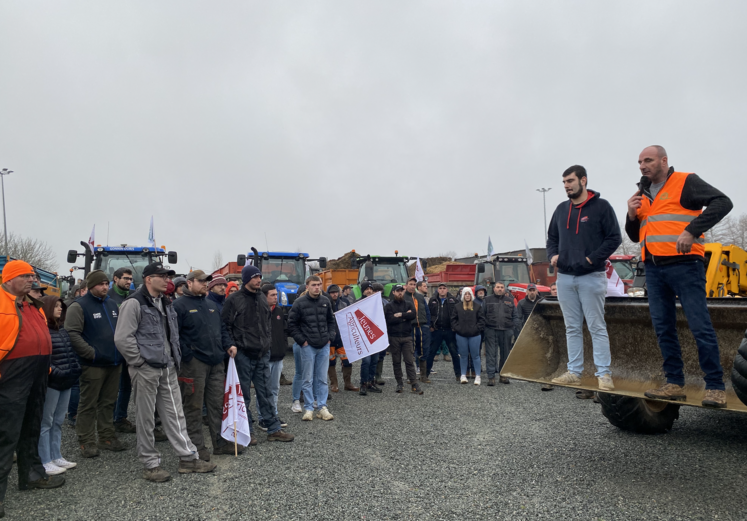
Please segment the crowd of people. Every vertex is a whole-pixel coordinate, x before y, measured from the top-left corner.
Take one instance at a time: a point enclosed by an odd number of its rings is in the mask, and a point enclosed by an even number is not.
[[[225,375],[229,358],[233,358],[242,385],[250,423],[251,445],[258,443],[252,415],[250,385],[257,403],[257,425],[270,442],[293,442],[278,409],[279,385],[292,385],[291,412],[302,414],[302,421],[334,420],[327,404],[338,391],[337,358],[341,359],[343,388],[363,396],[382,393],[385,356],[391,357],[397,394],[405,391],[405,375],[412,394],[423,395],[439,354],[452,363],[456,382],[481,385],[483,357],[489,386],[510,381],[500,375],[513,343],[540,299],[536,286],[529,283],[525,298],[517,301],[502,281],[450,294],[445,283],[428,299],[428,281],[413,278],[392,288],[389,298],[382,298],[389,340],[388,349],[361,359],[359,387],[352,382],[352,370],[333,314],[355,303],[349,286],[332,285],[323,292],[321,278],[313,275],[285,318],[274,285],[263,284],[260,269],[249,264],[242,269],[240,284],[196,270],[182,278],[156,261],[143,269],[143,285],[132,291],[133,271],[119,268],[111,279],[99,269],[89,273],[68,301],[43,293],[31,264],[14,259],[4,266],[0,291],[0,447],[0,518],[15,451],[17,455],[19,489],[48,489],[64,485],[64,473],[77,465],[62,455],[61,434],[65,417],[75,429],[81,458],[96,458],[104,451],[128,450],[117,433],[136,433],[136,453],[147,481],[162,482],[172,478],[162,465],[156,442],[168,440],[179,459],[179,474],[214,472],[213,454],[233,454],[235,449],[221,435]],[[641,242],[646,268],[651,314],[664,360],[666,383],[645,393],[654,400],[685,400],[681,353],[674,326],[676,297],[680,300],[696,340],[707,387],[703,406],[726,406],[717,339],[706,310],[703,235],[732,209],[730,199],[695,175],[673,171],[662,147],[647,147],[638,158],[643,178],[637,193],[629,200],[625,230],[632,240]],[[611,204],[586,187],[589,178],[583,166],[575,165],[562,174],[568,200],[557,207],[548,230],[547,255],[559,272],[551,294],[559,300],[565,322],[568,353],[567,371],[551,381],[562,385],[579,385],[583,370],[583,322],[591,334],[599,390],[614,390],[609,342],[604,317],[606,286],[605,262],[621,243],[620,229]],[[293,339],[295,374],[290,382],[282,373],[289,336]],[[361,284],[363,298],[385,290],[380,283],[365,281]],[[134,423],[127,417],[133,400],[137,416]],[[209,440],[203,435],[203,425],[208,426]]]

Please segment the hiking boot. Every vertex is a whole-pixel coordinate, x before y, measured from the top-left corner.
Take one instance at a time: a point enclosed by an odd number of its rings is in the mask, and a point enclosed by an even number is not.
[[[314,416],[312,410],[306,410],[302,418],[302,421],[312,421]]]
[[[117,452],[126,450],[128,447],[116,438],[114,438],[107,440],[100,440],[97,447],[101,450],[105,450]]]
[[[339,392],[338,381],[335,366],[330,366],[328,369],[329,391],[335,393]]]
[[[446,354],[444,354],[443,357],[443,361],[447,362],[451,362],[452,360],[450,355]]]
[[[210,461],[210,451],[208,448],[204,448],[197,451],[199,459],[203,461]]]
[[[41,489],[51,489],[61,487],[65,482],[65,478],[59,475],[55,475],[33,481],[27,482],[22,490]],[[19,482],[19,489],[21,489],[21,486]]]
[[[466,375],[462,375],[459,380],[461,384],[466,384],[468,383],[468,379]]]
[[[421,372],[420,382],[425,383],[429,384],[432,383],[432,382],[429,377],[430,375],[425,374]]]
[[[580,377],[568,371],[562,375],[558,377],[551,379],[552,383],[557,384],[576,385],[580,384]]]
[[[499,376],[499,382],[502,384],[510,384],[510,380],[506,377],[501,376],[500,378]]]
[[[490,386],[495,386],[495,378],[489,378],[487,385]]]
[[[300,403],[300,400],[295,400],[292,405],[291,408],[292,412],[296,413],[300,413],[304,411]]]
[[[580,390],[576,391],[575,395],[577,399],[593,399],[595,394],[593,391],[587,390]]]
[[[704,400],[703,398],[702,403],[703,407],[724,408],[727,406],[725,391],[721,390],[716,390],[710,389],[705,392]]]
[[[367,396],[367,385],[366,383],[362,383],[360,386],[359,395],[363,396]]]
[[[255,432],[253,430],[251,431],[250,432],[250,441],[249,446],[256,446],[258,443]]]
[[[329,421],[334,419],[334,417],[328,410],[326,406],[319,409],[316,413],[316,417],[325,421]]]
[[[136,426],[126,418],[125,418],[117,422],[114,422],[115,431],[122,433],[136,433]]]
[[[402,383],[398,383],[395,392],[398,393],[403,393],[404,389],[404,387]]]
[[[601,390],[613,390],[614,386],[613,381],[610,374],[605,374],[598,378],[598,385]]]
[[[663,400],[682,401],[686,400],[686,395],[684,391],[684,387],[676,384],[666,383],[659,388],[646,391],[644,394],[647,398]]]
[[[287,433],[283,430],[279,430],[267,436],[267,441],[288,442],[292,442],[294,439],[294,435]]]
[[[368,392],[376,393],[380,393],[384,392],[373,382],[370,382],[367,384],[368,390]]]
[[[143,474],[143,479],[153,482],[165,482],[170,480],[171,476],[168,472],[160,467],[155,467],[151,468],[144,469]]]
[[[541,387],[541,391],[552,391],[554,388],[554,386],[550,384],[546,384]]]
[[[354,386],[352,382],[352,366],[346,366],[348,367],[343,366],[342,370],[344,382],[344,389],[347,391],[359,392],[359,388]]]
[[[87,458],[91,458],[98,457],[100,454],[99,450],[95,444],[84,444],[80,446],[80,448],[82,457]]]
[[[292,381],[286,379],[283,373],[281,373],[280,380],[280,385],[292,385]]]
[[[411,388],[412,393],[418,394],[419,395],[423,395],[424,393],[419,384],[417,381],[415,381],[411,383],[412,389]]]
[[[180,474],[195,473],[205,473],[212,472],[216,469],[217,465],[216,463],[205,461],[198,458],[193,460],[187,461],[180,461],[178,471]]]
[[[245,446],[239,444],[236,448],[232,443],[226,443],[213,449],[213,455],[235,455],[235,453],[241,454],[246,448]],[[253,436],[250,441],[255,441]],[[209,457],[208,459],[204,459],[204,461],[209,461]],[[200,453],[200,459],[203,459]]]
[[[154,429],[154,437],[156,442],[159,442],[168,441],[168,437],[167,436],[161,427],[159,426]]]

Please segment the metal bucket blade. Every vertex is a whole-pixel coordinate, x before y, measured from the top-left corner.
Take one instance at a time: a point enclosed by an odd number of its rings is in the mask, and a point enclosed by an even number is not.
[[[664,383],[661,354],[653,328],[647,298],[618,298],[607,298],[605,305],[605,316],[610,342],[612,363],[611,370],[615,386],[614,394],[644,398],[643,393]],[[500,375],[506,377],[542,383],[547,383],[567,370],[567,348],[563,316],[557,299],[549,298],[538,302],[516,342]],[[747,298],[708,299],[708,308],[718,339],[727,392],[727,409],[747,412],[747,406],[738,399],[731,385],[730,376],[735,355],[747,329]],[[677,302],[677,330],[683,357],[687,399],[682,405],[701,406],[704,390],[703,374],[699,365],[697,348],[683,311]],[[581,384],[574,388],[598,391],[590,333],[584,325],[584,371]]]

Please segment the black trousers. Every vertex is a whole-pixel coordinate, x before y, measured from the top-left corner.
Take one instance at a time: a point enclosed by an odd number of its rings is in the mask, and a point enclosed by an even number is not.
[[[19,358],[0,362],[0,460],[0,502],[4,500],[6,494],[8,479],[13,463],[13,452],[17,453],[19,490],[26,490],[28,481],[35,481],[47,476],[38,453],[38,446],[50,364],[50,355]]]

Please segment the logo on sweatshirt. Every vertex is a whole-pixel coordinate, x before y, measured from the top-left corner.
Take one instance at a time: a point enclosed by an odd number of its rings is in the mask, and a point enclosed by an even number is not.
[[[94,319],[98,319],[102,318],[102,317],[101,313],[94,313],[93,316]]]
[[[589,217],[587,216],[585,216],[580,219],[580,222],[584,223],[589,221]]]

